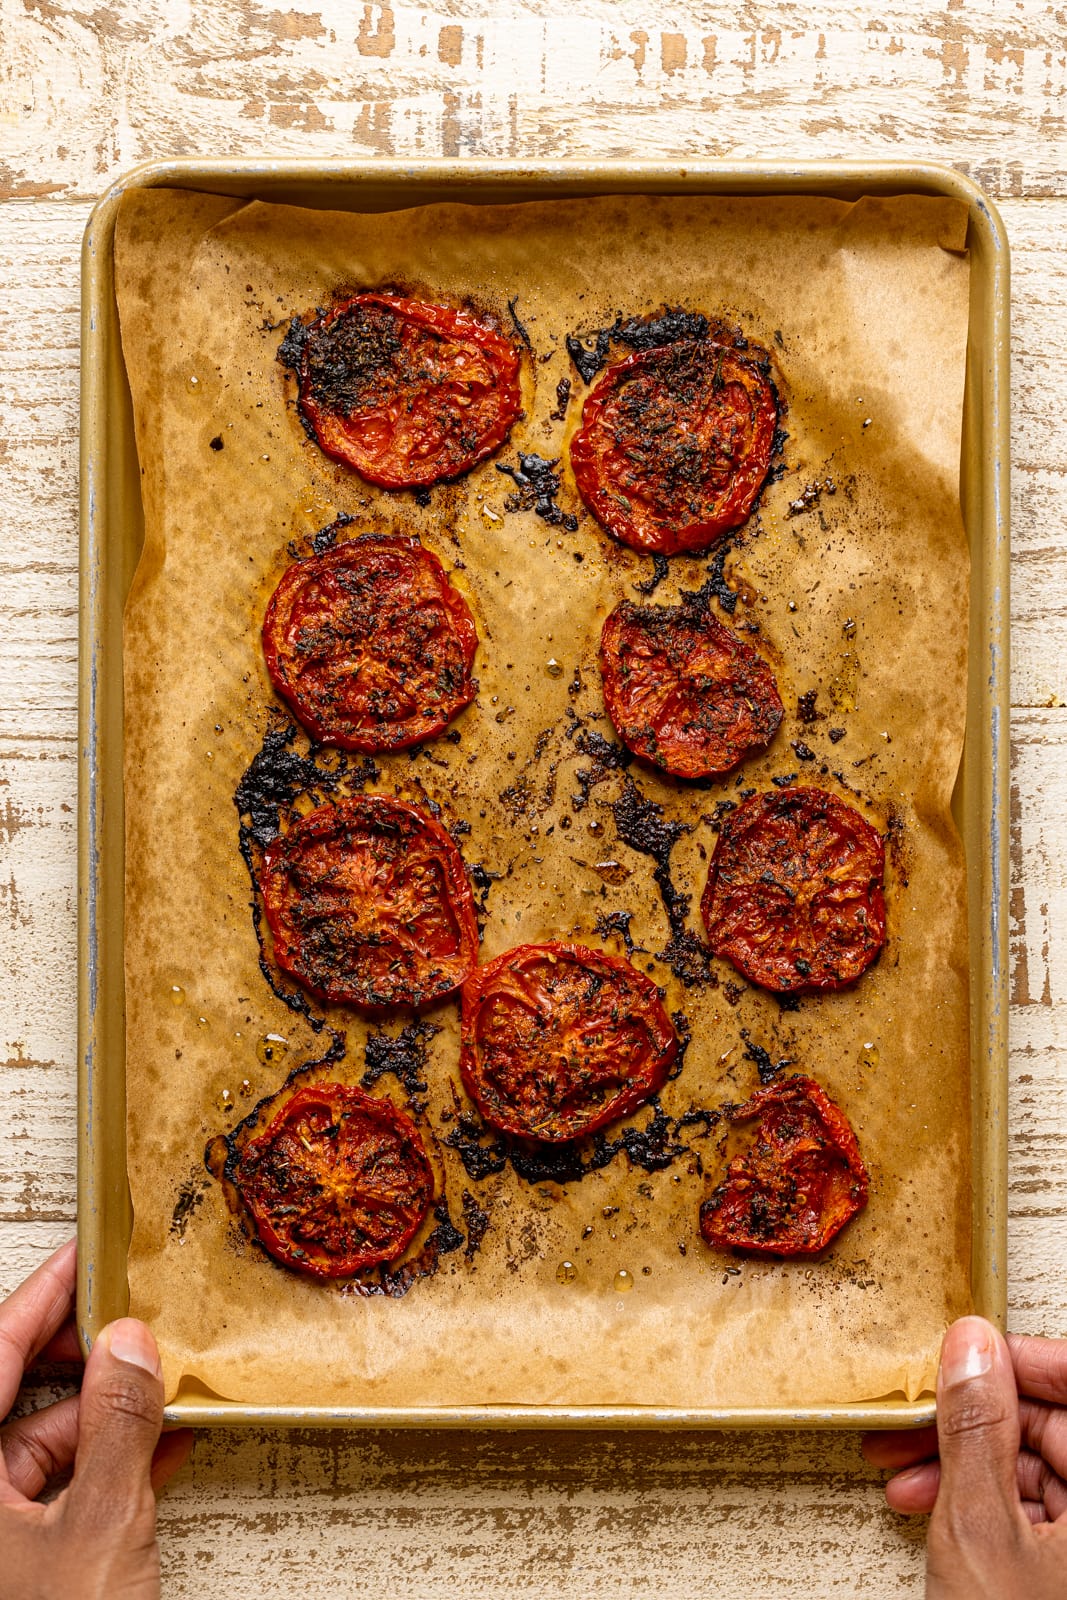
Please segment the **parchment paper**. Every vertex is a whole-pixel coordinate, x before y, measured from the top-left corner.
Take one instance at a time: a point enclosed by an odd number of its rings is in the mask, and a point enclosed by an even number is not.
[[[846,1402],[931,1389],[942,1328],[971,1305],[966,951],[962,851],[948,811],[964,730],[967,561],[958,490],[968,282],[963,207],[944,200],[606,198],[488,208],[443,205],[370,217],[145,189],[126,195],[116,245],[123,344],[134,400],[147,536],[126,626],[128,1155],[135,1219],[129,1266],[132,1311],[155,1327],[169,1393],[208,1391],[240,1401],[334,1404],[605,1403],[688,1406]],[[463,1190],[490,1219],[478,1251],[454,1250],[402,1297],[368,1297],[287,1274],[246,1237],[202,1163],[203,1146],[322,1050],[322,1040],[272,996],[260,971],[232,797],[275,708],[258,635],[267,598],[296,549],[343,511],[362,527],[411,528],[443,559],[478,619],[480,697],[453,725],[461,737],[382,759],[373,790],[437,802],[447,822],[466,821],[465,858],[499,875],[486,896],[483,958],[521,941],[561,937],[623,948],[597,934],[597,916],[629,910],[637,954],[693,1031],[683,1071],[661,1097],[669,1115],[744,1099],[759,1083],[743,1037],[817,1078],[851,1118],[871,1173],[870,1205],[819,1260],[737,1260],[708,1250],[697,1233],[698,1206],[722,1171],[714,1132],[686,1129],[689,1153],[658,1174],[631,1168],[625,1154],[573,1184],[523,1182],[511,1168],[478,1183],[443,1144],[458,1087],[457,1005],[436,1006],[421,1117],[453,1223],[464,1232]],[[684,988],[661,957],[670,935],[650,860],[618,840],[611,806],[624,779],[610,770],[582,806],[583,736],[609,737],[594,654],[603,616],[652,566],[601,533],[565,478],[559,504],[580,517],[576,534],[504,505],[514,485],[490,461],[425,505],[368,486],[305,438],[276,352],[286,321],[347,290],[384,285],[480,306],[510,329],[509,299],[530,336],[525,415],[499,459],[516,465],[518,449],[558,457],[586,391],[563,346],[564,335],[675,304],[726,317],[771,351],[786,410],[785,470],[725,563],[740,600],[734,616],[774,664],[788,715],[770,751],[718,785],[687,786],[634,764],[629,777],[672,818],[691,824],[671,859],[696,934],[716,802],[790,772],[845,796],[889,834],[889,946],[856,987],[785,1009],[714,960],[715,986]],[[348,1054],[321,1076],[359,1082],[367,1035],[400,1028],[336,1012]],[[709,559],[674,558],[659,603],[706,581]],[[574,384],[566,423],[550,417],[561,377]],[[800,722],[797,699],[814,689],[818,721]],[[394,1078],[377,1089],[406,1099]]]

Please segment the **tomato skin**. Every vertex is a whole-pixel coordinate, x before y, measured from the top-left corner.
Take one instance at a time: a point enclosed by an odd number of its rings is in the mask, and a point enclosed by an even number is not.
[[[359,752],[376,753],[406,748],[436,735],[474,698],[477,686],[471,674],[479,637],[465,599],[452,587],[438,558],[413,537],[369,532],[320,556],[294,562],[285,572],[267,606],[263,628],[264,656],[274,687],[315,740]]]
[[[477,960],[478,936],[473,897],[462,856],[445,829],[413,805],[379,796],[360,795],[320,808],[304,816],[265,849],[260,885],[277,964],[318,998],[372,1012],[394,1007],[421,1007],[455,990],[464,980]]]
[[[782,1256],[818,1254],[867,1203],[869,1182],[856,1137],[846,1117],[815,1081],[800,1074],[761,1090],[730,1114],[732,1123],[758,1120],[750,1147],[730,1162],[726,1176],[700,1208],[700,1232],[713,1247]]]
[[[884,885],[884,839],[856,810],[820,788],[783,788],[751,796],[723,821],[700,906],[712,951],[727,958],[750,981],[777,993],[842,989],[857,980],[883,948],[886,936]]]
[[[297,370],[300,410],[323,451],[352,467],[366,480],[384,488],[416,488],[460,476],[502,445],[521,410],[520,355],[505,338],[467,312],[387,294],[364,293],[345,300],[305,327]]]
[[[638,352],[609,368],[585,400],[581,426],[570,444],[571,465],[581,497],[601,525],[618,540],[638,550],[668,554],[703,551],[749,517],[765,481],[774,449],[778,417],[776,392],[761,366],[747,354],[709,340],[683,341]]]
[[[349,1277],[360,1269],[394,1260],[403,1253],[430,1210],[435,1181],[420,1133],[410,1117],[390,1102],[349,1085],[327,1084],[303,1087],[285,1103],[264,1132],[243,1148],[232,1177],[262,1244],[282,1265],[318,1279]]]
[[[771,669],[751,644],[729,630],[703,606],[639,606],[623,600],[607,618],[601,634],[600,661],[606,709],[619,736],[637,756],[679,777],[694,778],[726,773],[748,755],[769,745],[780,724],[784,710]]]
[[[662,1087],[677,1056],[677,1038],[653,982],[624,960],[575,944],[552,942],[513,948],[472,973],[463,987],[461,1070],[462,1084],[486,1121],[507,1134],[553,1144],[576,1140],[632,1112]]]

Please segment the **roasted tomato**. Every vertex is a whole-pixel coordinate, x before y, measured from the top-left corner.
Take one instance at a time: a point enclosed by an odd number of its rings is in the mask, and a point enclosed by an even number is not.
[[[677,776],[695,778],[726,772],[751,753],[767,747],[780,723],[784,711],[771,670],[754,648],[716,620],[704,605],[637,606],[625,600],[608,616],[601,634],[600,659],[606,707],[618,734],[635,754]]]
[[[387,1007],[422,1007],[459,987],[477,959],[478,937],[472,893],[461,854],[444,828],[411,804],[376,796],[358,796],[316,810],[303,817],[266,848],[260,886],[278,965],[319,998],[372,1011]]]
[[[385,294],[365,293],[344,301],[300,330],[292,360],[299,382],[299,409],[323,451],[353,467],[366,480],[386,488],[419,487],[460,476],[503,444],[521,409],[520,356],[505,338],[467,312]],[[282,348],[283,360],[292,342],[292,333]]]
[[[411,1118],[387,1100],[373,1097],[357,1087],[329,1084],[303,1087],[282,1107],[262,1135],[247,1142],[232,1176],[263,1245],[281,1264],[318,1278],[348,1277],[365,1267],[394,1260],[403,1253],[428,1212],[434,1189],[433,1173],[420,1135]]]
[[[634,1110],[662,1086],[677,1055],[676,1036],[653,983],[625,961],[585,947],[557,942],[513,948],[472,973],[463,988],[461,1069],[462,1083],[487,1122],[508,1134],[555,1144],[577,1139]]]
[[[713,952],[728,958],[747,979],[774,992],[839,989],[855,981],[873,961],[885,943],[884,842],[876,830],[854,809],[824,790],[790,787],[751,796],[724,820],[700,906]]]
[[[716,539],[747,520],[766,478],[774,447],[778,415],[776,394],[762,366],[748,354],[708,340],[680,342],[638,352],[608,370],[584,402],[581,426],[570,445],[570,462],[582,499],[608,533],[635,549],[667,554],[706,550]]]
[[[730,1114],[732,1123],[757,1122],[749,1148],[730,1161],[725,1178],[700,1209],[700,1232],[706,1241],[717,1247],[780,1255],[805,1255],[819,1253],[864,1206],[868,1197],[868,1178],[852,1128],[845,1117],[813,1079],[798,1075],[760,1091]]]
[[[274,686],[315,739],[356,751],[379,752],[404,748],[435,735],[474,697],[476,687],[471,672],[478,640],[467,603],[451,585],[438,558],[410,537],[372,533],[289,566],[268,604],[263,630],[264,654]]]

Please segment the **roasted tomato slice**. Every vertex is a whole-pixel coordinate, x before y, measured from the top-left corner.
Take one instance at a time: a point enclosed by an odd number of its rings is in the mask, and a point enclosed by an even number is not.
[[[748,518],[766,478],[774,447],[778,410],[776,394],[762,366],[745,353],[708,340],[684,341],[636,353],[608,370],[584,402],[581,427],[571,442],[570,461],[581,497],[603,527],[622,542],[637,549],[667,554],[703,550]]]
[[[260,1136],[247,1142],[232,1177],[266,1250],[284,1265],[318,1278],[348,1277],[362,1268],[397,1259],[404,1251],[428,1213],[435,1182],[421,1137],[411,1118],[387,1100],[373,1097],[357,1087],[328,1084],[305,1087],[290,1098]]]
[[[726,772],[749,754],[768,746],[780,723],[784,710],[771,669],[754,648],[716,620],[706,607],[693,605],[639,607],[625,600],[608,616],[601,634],[600,659],[606,707],[618,734],[635,754],[677,776],[693,778]]]
[[[732,1123],[757,1122],[749,1147],[730,1161],[725,1178],[700,1208],[700,1232],[706,1241],[717,1247],[780,1255],[805,1255],[819,1253],[864,1206],[868,1197],[868,1177],[853,1130],[845,1117],[813,1079],[798,1075],[762,1090],[730,1114]]]
[[[444,828],[413,805],[379,796],[358,796],[310,812],[266,848],[260,886],[278,965],[321,999],[372,1011],[387,1007],[423,1007],[461,985],[477,959],[478,939],[473,897],[461,854]]]
[[[476,687],[471,672],[478,640],[467,603],[451,585],[438,558],[410,537],[372,533],[289,566],[268,604],[263,631],[264,653],[274,686],[315,739],[355,751],[378,752],[404,748],[435,735],[474,697]]]
[[[884,843],[878,832],[854,809],[822,789],[787,788],[750,797],[724,820],[700,906],[713,952],[726,957],[750,981],[776,992],[840,989],[856,980],[874,960],[885,942]]]
[[[556,942],[513,948],[470,975],[463,989],[461,1071],[462,1083],[487,1122],[506,1133],[550,1143],[575,1140],[634,1110],[662,1086],[677,1055],[677,1039],[654,984],[627,962],[579,945]]]
[[[520,355],[503,336],[465,311],[384,294],[365,292],[338,305],[303,328],[296,364],[301,412],[323,451],[353,467],[364,479],[386,488],[419,487],[460,476],[503,444],[521,409]]]

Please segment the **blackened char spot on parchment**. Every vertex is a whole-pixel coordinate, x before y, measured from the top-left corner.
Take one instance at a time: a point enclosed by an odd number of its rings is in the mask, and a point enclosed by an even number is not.
[[[616,934],[621,938],[628,957],[632,958],[639,948],[632,938],[631,930],[632,912],[619,909],[613,911],[598,913],[595,920],[595,930],[601,938],[607,939]]]
[[[456,1151],[469,1177],[476,1181],[482,1181],[503,1171],[507,1162],[506,1142],[490,1135],[489,1131],[477,1116],[470,1111],[458,1110],[455,1117],[455,1125],[442,1141],[445,1146]]]
[[[311,541],[312,550],[315,556],[323,555],[334,546],[341,531],[353,523],[355,519],[349,513],[341,512],[334,521],[315,534]]]
[[[653,876],[667,915],[672,937],[660,955],[684,987],[716,987],[717,980],[710,964],[711,950],[685,925],[692,896],[677,889],[671,876],[670,857],[677,840],[691,830],[688,824],[665,819],[662,806],[647,798],[628,775],[624,779],[622,791],[612,807],[619,839],[631,848],[650,857],[656,864]]]
[[[427,1092],[428,1085],[425,1079],[428,1043],[442,1030],[439,1025],[421,1019],[417,1019],[404,1027],[398,1036],[392,1036],[380,1033],[369,1036],[365,1046],[365,1070],[360,1080],[362,1088],[371,1089],[386,1073],[394,1076],[410,1096]]]
[[[458,1153],[469,1177],[476,1182],[501,1173],[508,1163],[519,1177],[531,1184],[553,1182],[562,1185],[579,1181],[591,1172],[602,1170],[623,1154],[633,1166],[649,1172],[663,1170],[691,1149],[677,1136],[686,1119],[669,1117],[655,1096],[647,1103],[653,1115],[643,1126],[627,1126],[612,1140],[601,1130],[589,1139],[556,1145],[527,1142],[495,1134],[472,1111],[459,1110],[455,1125],[442,1142]],[[718,1111],[699,1112],[696,1119],[707,1128],[718,1122]],[[682,1050],[688,1042],[688,1029]]]
[[[496,462],[496,470],[512,479],[517,488],[504,499],[505,510],[510,513],[532,510],[549,525],[564,527],[567,532],[577,531],[577,518],[572,514],[566,513],[555,503],[561,487],[561,475],[555,470],[559,464],[559,458],[546,459],[536,454],[519,452],[519,468]]]
[[[576,335],[568,334],[565,338],[565,346],[576,369],[585,384],[589,384],[603,365],[610,345],[610,330],[601,329],[596,333],[594,349],[588,349]]]
[[[633,351],[648,350],[684,340],[698,340],[706,337],[710,326],[708,318],[700,313],[687,311],[680,307],[666,308],[658,315],[650,317],[634,317],[624,322],[620,313],[610,326],[588,331],[585,335],[585,342],[575,334],[566,335],[565,345],[575,367],[585,384],[589,384],[604,364],[612,341],[622,343]],[[591,338],[594,342],[591,349],[587,343]]]
[[[771,484],[780,480],[785,474],[787,469],[784,457],[785,446],[790,436],[780,423],[786,408],[782,401],[778,387],[768,378],[775,396],[779,419],[772,441],[771,464],[765,483]]]
[[[643,1128],[625,1127],[618,1139],[609,1141],[603,1133],[594,1137],[594,1152],[590,1162],[590,1171],[604,1167],[620,1153],[625,1152],[632,1166],[650,1173],[666,1169],[678,1158],[689,1153],[689,1147],[678,1139],[678,1122],[667,1115],[658,1101],[654,1099],[650,1103],[654,1112],[651,1119]]]
[[[776,1061],[772,1060],[769,1052],[764,1047],[754,1043],[747,1029],[741,1029],[741,1037],[744,1042],[744,1056],[756,1065],[761,1085],[766,1085],[774,1081],[786,1067],[795,1064],[793,1058],[783,1057]]]
[[[480,896],[479,903],[479,910],[486,911],[488,896],[494,882],[501,881],[503,874],[486,868],[480,863],[468,863],[468,871],[475,888]]]
[[[633,587],[637,593],[647,597],[652,595],[661,582],[667,578],[669,571],[669,562],[665,555],[655,552],[652,556],[653,566],[653,571],[650,577],[639,583],[634,583]]]
[[[278,348],[276,358],[282,366],[292,371],[298,379],[309,334],[309,325],[305,325],[299,316],[294,316],[289,323],[287,331]],[[318,442],[316,431],[298,402],[296,409],[304,433],[314,444]],[[273,331],[276,325],[265,323],[263,331]],[[320,317],[325,313],[320,307],[316,314]]]
[[[735,612],[739,594],[727,585],[724,573],[725,563],[731,548],[730,543],[720,543],[707,570],[709,574],[708,580],[699,592],[717,600],[723,611],[730,615]]]
[[[280,364],[295,373],[299,371],[308,337],[308,328],[303,322],[300,316],[296,315],[290,321],[285,334],[278,348],[276,358]],[[266,328],[272,332],[276,324],[266,324]],[[320,308],[318,315],[324,315]]]
[[[179,1239],[184,1239],[188,1224],[202,1203],[205,1195],[210,1188],[210,1182],[201,1171],[195,1169],[189,1178],[181,1187],[173,1209],[169,1232]]]
[[[812,689],[798,696],[797,705],[797,718],[803,725],[810,725],[819,720],[820,714],[817,708],[817,689]]]
[[[293,1012],[302,1015],[317,1033],[324,1027],[324,1019],[312,1009],[303,990],[284,988],[265,953],[262,923],[262,910],[256,855],[279,835],[282,812],[288,812],[299,795],[309,793],[317,803],[343,783],[347,790],[359,790],[381,774],[370,756],[355,764],[345,753],[335,752],[329,768],[319,762],[315,745],[304,756],[292,747],[299,731],[294,724],[273,711],[262,744],[243,774],[233,795],[239,819],[238,845],[252,885],[251,913],[258,946],[260,970],[274,995]]]
[[[669,1075],[669,1082],[679,1077],[684,1067],[685,1058],[689,1047],[692,1041],[692,1033],[691,1026],[685,1014],[680,1010],[676,1010],[671,1013],[671,1021],[674,1026],[678,1042],[678,1046],[675,1063]]]
[[[469,1190],[463,1189],[461,1199],[467,1233],[465,1255],[468,1260],[472,1260],[474,1256],[479,1250],[490,1223],[490,1217],[479,1205]]]
[[[518,294],[507,300],[507,306],[514,330],[528,351],[532,354],[534,349],[528,330],[519,317],[517,310]]]
[[[617,322],[611,331],[613,338],[636,351],[642,351],[682,341],[694,341],[706,338],[710,327],[709,319],[702,313],[688,311],[680,307],[665,308],[660,315],[650,318],[633,318],[625,323]],[[738,348],[744,348],[746,342],[738,335],[734,341]]]
[[[573,740],[580,753],[590,759],[593,764],[590,768],[576,770],[575,777],[580,793],[572,797],[572,809],[579,812],[587,805],[591,789],[615,771],[625,771],[634,761],[633,753],[621,745],[608,740],[596,730],[586,728],[573,716],[565,736]]]
[[[442,1199],[434,1206],[433,1214],[438,1226],[431,1233],[428,1243],[434,1244],[438,1256],[452,1252],[463,1247],[466,1241],[464,1236],[452,1222],[446,1200]]]

